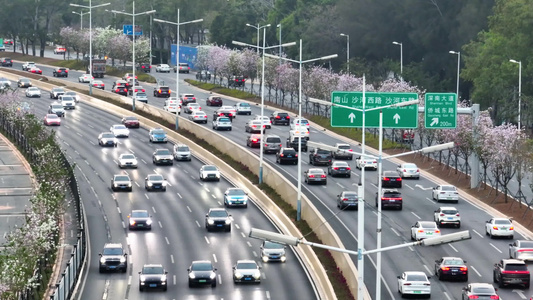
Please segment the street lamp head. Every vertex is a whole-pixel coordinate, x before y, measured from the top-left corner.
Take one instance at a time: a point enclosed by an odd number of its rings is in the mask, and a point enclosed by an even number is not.
[[[255,26],[248,23],[246,23],[246,26],[255,27]]]
[[[272,25],[270,24],[266,24],[268,25],[264,25],[263,27],[270,27]]]
[[[391,42],[396,45],[401,45],[403,44],[395,41]]]
[[[283,47],[295,46],[296,44],[296,42],[289,42],[291,43],[286,43],[280,45]]]
[[[340,32],[340,36],[349,36],[347,34],[341,33]]]
[[[451,148],[455,147],[455,146],[454,142],[450,142],[448,143],[442,144],[426,147],[421,149],[421,152],[424,153],[429,153],[434,152],[451,149]]]
[[[513,63],[517,63],[518,64],[522,62],[518,61],[517,61],[513,59],[508,60]]]
[[[326,60],[336,58],[339,56],[336,54],[332,54],[334,55],[325,56],[320,58],[320,60]]]
[[[432,246],[444,244],[448,244],[454,242],[466,240],[471,238],[470,232],[467,230],[463,231],[462,231],[450,234],[443,235],[439,237],[435,237],[422,240],[421,243],[422,246]]]
[[[461,52],[458,52],[450,50],[449,53],[451,54],[455,54],[457,55]]]
[[[298,238],[282,234],[272,232],[264,230],[253,228],[252,227],[249,233],[249,237],[264,240],[282,244],[293,246],[297,246],[299,242]]]
[[[281,27],[281,22],[279,25],[278,23],[276,27],[279,28]]]

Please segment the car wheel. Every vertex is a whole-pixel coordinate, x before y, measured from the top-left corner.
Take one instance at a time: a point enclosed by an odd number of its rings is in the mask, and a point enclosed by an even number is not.
[[[458,223],[457,223],[456,227],[459,228],[460,228],[461,224],[460,222]]]
[[[190,280],[188,284],[189,288],[192,288],[194,286],[192,282]]]
[[[438,278],[441,282],[444,278],[444,277],[441,271],[439,274],[438,272]]]
[[[104,273],[104,269],[103,268],[99,268],[99,273]]]
[[[411,240],[413,240],[414,242],[415,239],[412,232],[411,233]]]
[[[212,288],[216,287],[216,281],[213,281],[211,285],[211,287],[214,287]]]
[[[167,291],[167,286],[165,286],[164,288],[163,286],[163,291]]]

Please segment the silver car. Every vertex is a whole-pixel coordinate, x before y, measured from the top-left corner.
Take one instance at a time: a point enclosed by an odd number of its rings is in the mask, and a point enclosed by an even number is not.
[[[418,179],[420,178],[420,171],[416,164],[412,163],[403,163],[399,165],[398,164],[397,171],[399,173],[401,178],[405,178],[408,177]]]
[[[181,144],[175,144],[173,148],[173,153],[174,159],[178,161],[182,160],[187,161],[191,161],[191,153],[190,149],[187,145]]]
[[[156,165],[165,164],[169,165],[173,165],[173,159],[174,159],[173,155],[170,150],[166,149],[156,149],[154,153],[153,154],[153,163]]]
[[[265,262],[271,262],[275,261],[284,262],[286,261],[286,255],[285,246],[281,244],[273,242],[267,241],[263,241],[263,243],[260,248],[261,250],[261,257],[264,263]]]
[[[120,168],[137,168],[138,166],[138,162],[134,154],[126,153],[125,154],[121,154],[119,157],[118,164]]]
[[[265,142],[263,146],[263,153],[276,153],[283,147],[282,142],[280,137],[276,135],[267,135],[264,139]]]
[[[148,103],[148,101],[147,94],[144,92],[137,92],[136,94],[135,92],[135,97],[136,101],[142,102],[144,103]]]
[[[509,257],[511,258],[529,261],[533,261],[533,241],[525,240],[517,240],[513,243],[509,245]]]
[[[26,97],[30,97],[31,98],[36,97],[40,98],[41,96],[41,92],[39,88],[37,87],[30,87],[26,90],[25,95],[26,93]]]
[[[238,260],[236,264],[233,267],[233,279],[234,283],[247,283],[245,282],[254,283],[260,283],[261,279],[261,273],[260,271],[261,267],[253,260]]]
[[[145,190],[150,191],[157,190],[166,191],[167,182],[163,176],[159,174],[149,174],[145,179]]]

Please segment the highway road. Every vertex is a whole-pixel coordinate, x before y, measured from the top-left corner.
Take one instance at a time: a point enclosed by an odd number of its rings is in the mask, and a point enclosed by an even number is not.
[[[238,259],[253,259],[260,262],[259,251],[260,241],[246,237],[251,227],[256,227],[276,231],[269,219],[253,204],[246,209],[231,208],[233,223],[231,232],[207,232],[204,226],[206,212],[212,207],[223,207],[223,193],[231,184],[224,179],[219,182],[200,182],[198,172],[203,163],[195,158],[190,162],[177,162],[172,166],[154,166],[150,157],[156,148],[171,149],[172,144],[152,144],[148,142],[148,131],[144,129],[132,129],[129,138],[121,139],[118,148],[103,148],[97,145],[97,137],[100,132],[107,131],[112,124],[120,123],[120,118],[80,102],[76,110],[67,111],[61,127],[53,127],[65,151],[75,164],[85,207],[90,237],[89,269],[81,299],[207,299],[296,299],[300,297],[313,300],[318,297],[306,272],[302,267],[297,256],[289,249],[286,263],[262,264],[262,282],[258,285],[235,285],[232,281],[232,266]],[[127,273],[98,274],[98,255],[106,242],[119,242],[127,247],[129,265]],[[145,263],[161,263],[168,271],[169,288],[167,292],[138,292],[138,272]],[[218,269],[217,288],[187,288],[187,270],[192,260],[212,260]],[[129,231],[126,226],[127,216],[132,209],[146,209],[151,213],[154,223],[151,231]],[[144,177],[154,173],[163,174],[170,184],[166,192],[145,192],[144,187]],[[127,172],[134,183],[133,192],[111,192],[110,185],[112,175]],[[139,169],[120,170],[117,165],[118,155],[133,152],[139,159]],[[51,100],[45,97],[31,100],[37,117],[43,117]]]
[[[405,271],[423,271],[431,276],[435,260],[443,256],[458,256],[468,261],[469,269],[469,282],[492,282],[492,268],[494,263],[503,258],[508,257],[508,245],[511,241],[504,239],[489,239],[484,233],[484,224],[491,216],[476,205],[462,198],[458,204],[452,204],[460,210],[462,221],[461,229],[442,228],[443,234],[467,229],[471,230],[472,236],[471,240],[453,244],[428,248],[406,248],[382,253],[382,299],[398,299],[396,276]],[[406,180],[401,190],[404,201],[403,211],[383,211],[382,247],[410,242],[410,228],[416,221],[423,220],[432,221],[433,211],[440,206],[446,206],[451,204],[436,204],[431,198],[431,188],[437,184],[430,181],[422,173],[421,180]],[[329,222],[343,241],[346,249],[357,250],[357,211],[339,211],[335,204],[336,195],[346,189],[355,190],[360,174],[355,168],[351,178],[328,178],[328,186],[311,186],[303,185],[303,191]],[[374,200],[377,189],[377,172],[367,170],[365,197],[366,201],[365,232],[366,249],[376,249],[376,214]],[[432,277],[432,294],[435,299],[461,299],[461,288],[466,284],[461,282],[441,282]],[[233,131],[219,132],[245,147],[244,122],[250,117],[238,116],[233,123]],[[365,282],[371,294],[375,295],[376,274],[375,265],[375,254],[365,258]],[[205,99],[209,95],[183,82],[180,86],[180,92],[194,93],[209,117],[215,108],[205,106]],[[296,166],[280,166],[275,163],[274,155],[265,155],[265,161],[274,166],[296,185]],[[326,132],[311,128],[311,141],[320,142],[332,145],[342,140]],[[503,299],[525,299],[525,295],[530,296],[527,290],[525,294],[519,288],[500,289],[499,293]],[[288,136],[288,126],[273,126],[267,133],[280,135],[283,140]],[[152,73],[172,86],[175,73],[166,74]],[[150,98],[148,103],[161,107],[164,99]],[[392,162],[384,161],[384,170],[396,169]],[[308,168],[308,160],[304,154],[303,171]],[[234,101],[223,96],[225,104],[233,105]],[[253,108],[253,114],[259,114],[259,106]],[[359,147],[352,143],[353,151],[360,151]],[[51,70],[42,67],[45,74],[51,74]],[[180,79],[195,76],[181,74]],[[269,115],[272,110],[268,107],[264,114]],[[521,233],[515,233],[515,238],[522,238]],[[257,154],[259,150],[251,149]]]

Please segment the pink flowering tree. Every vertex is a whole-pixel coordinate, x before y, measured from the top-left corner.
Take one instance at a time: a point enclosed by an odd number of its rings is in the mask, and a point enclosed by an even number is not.
[[[198,70],[208,70],[210,65],[209,49],[214,46],[210,45],[204,45],[198,47],[198,51],[196,59],[195,64]]]
[[[231,52],[227,47],[214,46],[209,49],[209,55],[211,58],[209,61],[209,67],[212,71],[214,76],[214,82],[216,82],[216,78],[219,77],[219,84],[222,84],[223,77],[226,77],[229,71],[227,65]]]
[[[67,49],[67,54],[69,58],[70,56],[70,48],[72,48],[76,53],[78,59],[79,57],[79,53],[80,49],[76,46],[78,46],[78,41],[80,37],[80,35],[79,31],[74,29],[74,28],[67,26],[69,27],[63,27],[60,31],[60,35],[62,42]]]
[[[279,87],[282,93],[282,101],[281,105],[284,105],[285,95],[288,93],[290,97],[290,102],[289,107],[292,109],[298,106],[294,102],[294,98],[298,96],[299,74],[299,70],[292,67],[291,64],[286,63],[277,67],[278,72],[279,76]]]
[[[240,61],[239,59],[241,65],[242,73],[235,75],[243,75],[251,80],[251,89],[253,92],[254,86],[254,82],[255,78],[259,75],[258,72],[262,67],[262,59],[258,56],[257,51],[247,48],[240,51]]]
[[[279,60],[268,57],[265,57],[265,85],[268,89],[268,96],[270,101],[272,94],[272,89],[275,89],[276,93],[276,96],[277,96],[277,87],[276,89],[277,83],[276,85],[278,78],[277,67],[281,65],[279,65]],[[276,104],[278,99],[277,97],[276,97]]]
[[[474,133],[473,151],[477,156],[479,160],[483,170],[482,182],[486,184],[487,182],[487,174],[491,156],[494,145],[492,145],[491,133],[493,129],[493,124],[492,120],[488,111],[482,111],[479,116],[474,129],[475,135]]]
[[[125,66],[127,60],[131,60],[132,54],[132,42],[127,36],[123,35],[119,35],[111,38],[110,42],[111,44],[109,48],[109,56],[123,61],[123,65]]]

